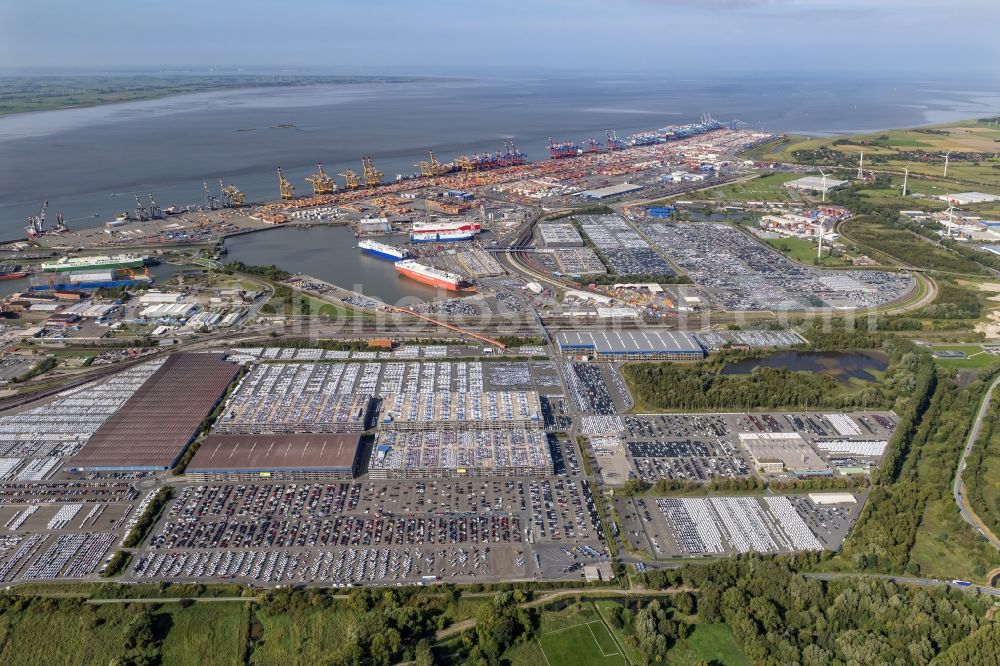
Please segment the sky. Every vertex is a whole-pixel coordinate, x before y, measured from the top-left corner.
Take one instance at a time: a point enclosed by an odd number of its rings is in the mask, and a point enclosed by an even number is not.
[[[155,71],[233,71],[286,70],[340,74],[495,74],[529,72],[607,72],[719,74],[809,74],[951,76],[967,80],[983,77],[995,83],[1000,74],[1000,0],[351,0],[90,0],[1,0],[0,5],[0,72],[143,69]]]

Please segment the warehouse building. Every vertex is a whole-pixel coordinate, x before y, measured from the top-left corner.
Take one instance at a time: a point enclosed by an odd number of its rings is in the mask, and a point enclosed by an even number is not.
[[[740,433],[738,438],[748,454],[752,467],[765,474],[778,474],[789,472],[799,476],[832,476],[832,471],[823,459],[796,433]]]
[[[240,366],[225,359],[223,354],[192,354],[182,353],[169,356],[160,367],[94,434],[70,463],[71,469],[89,471],[154,471],[167,470],[174,466],[197,433],[201,424],[222,398],[227,388],[239,373]]]
[[[353,478],[357,472],[361,438],[359,433],[344,434],[299,434],[232,436],[210,436],[203,442],[186,469],[186,477],[199,482],[238,482],[265,479],[271,480],[306,481]]]
[[[468,430],[434,430],[417,432],[385,431],[378,434],[368,465],[368,476],[372,479],[444,478],[457,477],[545,477],[554,474],[553,462],[546,435],[541,429]]]
[[[583,247],[584,241],[573,224],[566,222],[551,222],[549,223],[539,224],[537,228],[539,238],[545,247],[555,248]]]
[[[381,407],[380,428],[387,430],[411,430],[474,429],[480,430],[536,428],[543,426],[543,417],[538,393],[534,391],[490,391],[478,393],[437,392],[391,394],[384,396]]]
[[[592,354],[601,359],[614,360],[663,360],[686,361],[702,360],[705,356],[705,351],[694,336],[685,332],[669,331],[564,331],[556,333],[556,340],[562,353],[573,353]]]

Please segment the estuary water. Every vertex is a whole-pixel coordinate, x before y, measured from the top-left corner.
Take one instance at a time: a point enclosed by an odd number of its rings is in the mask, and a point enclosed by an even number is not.
[[[390,180],[398,173],[411,173],[431,148],[443,162],[465,153],[499,150],[511,136],[532,160],[545,159],[547,138],[581,141],[593,137],[603,140],[605,129],[615,129],[619,136],[667,125],[697,121],[703,113],[776,132],[835,133],[906,126],[980,116],[1000,111],[1000,87],[944,81],[841,81],[776,78],[726,79],[606,77],[537,79],[438,79],[404,83],[373,83],[220,91],[81,109],[49,111],[0,117],[0,241],[23,237],[26,217],[37,212],[42,201],[50,200],[49,216],[62,211],[71,226],[96,226],[133,207],[136,192],[145,202],[151,192],[161,207],[203,203],[202,182],[217,189],[219,179],[235,183],[255,202],[278,197],[274,169],[280,165],[301,193],[309,190],[303,179],[322,161],[330,173],[360,169],[360,157],[370,155]]]

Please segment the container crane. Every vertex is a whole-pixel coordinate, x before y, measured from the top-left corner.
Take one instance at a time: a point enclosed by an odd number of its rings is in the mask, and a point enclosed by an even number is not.
[[[293,185],[285,178],[282,168],[279,166],[277,169],[277,174],[280,194],[280,198],[284,200],[289,200],[293,198],[295,189]]]
[[[549,137],[548,147],[550,155],[550,159],[559,159],[573,157],[579,154],[579,146],[572,142],[567,142],[555,143],[551,137]]]
[[[219,207],[219,200],[209,189],[206,182],[203,181],[203,186],[205,198],[205,209],[210,210],[217,210]]]
[[[323,195],[332,194],[336,189],[336,183],[325,171],[322,164],[320,162],[316,173],[304,179],[312,184],[314,195]]]
[[[138,221],[143,222],[149,220],[149,214],[146,208],[142,204],[137,193],[135,196],[136,207],[135,210],[135,217]]]
[[[44,231],[45,217],[48,204],[48,201],[44,201],[37,216],[29,216],[27,229],[29,238],[33,238],[43,233]]]
[[[422,177],[432,177],[440,175],[444,173],[444,169],[431,150],[429,153],[429,161],[422,161],[415,165],[419,168]]]
[[[57,233],[63,233],[68,231],[68,227],[65,223],[64,215],[59,211],[57,214],[56,223],[54,230]]]
[[[154,200],[152,193],[149,193],[149,214],[150,218],[154,220],[163,219],[164,215],[163,211]]]
[[[618,138],[616,133],[612,130],[606,130],[606,144],[609,152],[620,150],[624,148],[624,141]]]
[[[601,149],[601,145],[599,141],[594,138],[591,138],[587,140],[585,149],[584,150],[585,153],[594,154],[599,153]]]
[[[362,158],[364,184],[368,187],[376,187],[381,185],[384,174],[383,172],[377,170],[371,157],[371,156]]]
[[[455,160],[456,165],[464,172],[468,173],[474,171],[476,164],[474,160],[467,155],[463,155]]]
[[[233,184],[227,185],[223,185],[221,178],[219,182],[222,198],[222,203],[225,208],[238,208],[243,206],[245,201],[245,194]]]
[[[345,170],[347,171],[337,174],[341,176],[345,179],[345,186],[347,189],[354,190],[360,188],[360,179],[357,173],[350,169]]]
[[[505,164],[509,166],[524,164],[526,160],[526,154],[517,148],[514,140],[505,141]]]

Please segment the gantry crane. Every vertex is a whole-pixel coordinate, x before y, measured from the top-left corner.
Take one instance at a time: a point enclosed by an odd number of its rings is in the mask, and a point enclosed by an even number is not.
[[[455,162],[463,172],[471,172],[475,170],[476,164],[475,160],[471,158],[467,155],[463,155],[455,160]]]
[[[245,194],[233,184],[227,185],[223,185],[221,178],[219,182],[224,207],[229,208],[238,208],[243,206],[245,201]]]
[[[205,208],[209,210],[217,210],[219,207],[219,200],[209,189],[206,182],[203,181],[203,185],[205,200]]]
[[[325,171],[321,163],[317,165],[318,169],[316,173],[304,179],[312,184],[314,195],[321,195],[332,194],[336,189],[336,183]]]
[[[358,175],[350,169],[345,170],[347,171],[337,174],[341,176],[345,179],[345,188],[353,190],[360,188],[360,179]]]
[[[137,193],[135,196],[136,207],[135,210],[135,217],[138,221],[143,222],[149,220],[149,214],[146,208],[141,204],[141,203]]]
[[[368,187],[376,187],[381,185],[384,174],[383,172],[377,170],[371,157],[363,157],[362,160],[364,184]]]
[[[445,171],[440,163],[436,158],[433,151],[429,151],[429,161],[422,161],[415,165],[415,166],[419,167],[422,177],[432,177],[440,175]]]
[[[149,212],[150,218],[154,220],[162,219],[164,216],[162,209],[155,201],[153,197],[152,193],[149,193],[149,203],[150,201]]]
[[[282,168],[277,166],[277,172],[280,195],[281,199],[286,200],[293,199],[295,188],[284,176]]]

